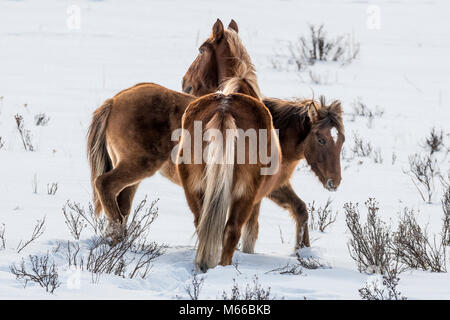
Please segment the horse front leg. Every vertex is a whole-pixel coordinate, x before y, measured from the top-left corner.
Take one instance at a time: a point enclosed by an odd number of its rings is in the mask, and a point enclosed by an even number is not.
[[[303,200],[302,200],[297,196],[290,183],[274,190],[270,193],[268,197],[277,204],[282,207],[286,209],[290,212],[296,223],[296,243],[295,248],[296,250],[303,247],[309,247],[310,245],[308,225],[308,213],[306,205]]]

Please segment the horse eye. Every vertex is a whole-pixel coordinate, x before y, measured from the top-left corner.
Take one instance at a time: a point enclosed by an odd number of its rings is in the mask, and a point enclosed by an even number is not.
[[[186,92],[184,93],[190,94],[191,93],[193,88],[191,87],[193,86],[190,86],[186,87],[184,91]]]
[[[202,47],[200,48],[199,49],[199,53],[202,54],[204,53],[204,48]]]
[[[324,145],[326,143],[325,139],[321,138],[318,139],[319,144]]]

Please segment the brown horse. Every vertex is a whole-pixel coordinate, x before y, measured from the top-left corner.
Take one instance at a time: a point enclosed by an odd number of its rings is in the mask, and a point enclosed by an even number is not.
[[[327,190],[335,191],[341,182],[340,154],[345,137],[340,103],[336,101],[327,107],[324,99],[314,103],[310,100],[300,100],[292,101],[269,98],[262,98],[263,102],[272,114],[274,127],[279,129],[283,160],[281,177],[277,189],[273,190],[269,196],[270,199],[290,212],[296,222],[297,228],[297,236],[295,249],[305,246],[310,246],[307,222],[308,214],[305,203],[295,193],[289,181],[298,161],[304,158]],[[186,73],[183,78],[183,91],[187,93],[202,94],[214,92],[221,83],[220,79],[229,78],[233,71],[233,63],[227,69],[219,63],[212,63],[216,57],[224,54],[223,49],[207,41],[200,47],[199,54]],[[254,206],[251,217],[244,228],[242,243],[242,250],[247,253],[253,253],[258,231],[259,202]],[[237,33],[238,29],[237,25],[233,20],[229,27]],[[218,79],[218,73],[224,76]],[[247,53],[239,56],[248,57]]]
[[[341,182],[340,153],[345,137],[340,103],[336,101],[327,106],[323,97],[320,102],[309,100],[286,101],[267,98],[262,101],[272,114],[274,128],[279,129],[283,159],[281,170],[270,184],[271,193],[267,196],[276,203],[290,211],[297,224],[296,249],[302,246],[309,246],[309,237],[307,225],[308,215],[305,204],[294,192],[289,180],[299,160],[305,159],[326,189],[335,190]],[[243,252],[253,252],[258,232],[258,218],[260,203],[260,195],[254,198],[250,215],[245,211],[230,217],[233,227],[227,228],[224,235],[219,231],[224,225],[226,217],[225,209],[235,200],[223,194],[233,193],[233,184],[226,185],[224,180],[226,176],[225,172],[219,177],[209,180],[219,183],[213,187],[202,180],[204,169],[209,166],[196,164],[180,164],[179,169],[181,178],[190,207],[194,214],[198,232],[199,244],[196,261],[202,270],[217,264],[220,240],[224,236],[221,264],[230,264],[233,251],[240,235],[241,223],[245,223],[243,238]],[[242,92],[255,97],[260,97],[259,92],[256,96],[245,77],[233,78],[224,84],[212,81],[216,74],[234,74],[237,66],[219,70],[220,64],[216,64],[216,70],[210,62],[221,51],[206,41],[200,48],[200,52],[183,79],[183,90],[194,93],[211,91],[207,83],[223,87],[234,82],[234,88],[231,92]],[[185,129],[192,131],[192,123],[196,118],[206,123],[206,128],[210,128],[212,124],[206,121],[212,117],[218,102],[213,103],[209,100],[222,100],[226,98],[219,94],[202,97],[194,103],[192,108],[187,109],[184,120]],[[219,217],[216,224],[206,223],[202,228],[201,215],[208,212],[212,205]],[[211,194],[229,202],[216,204],[211,202]],[[200,71],[210,81],[204,82],[198,75]],[[227,108],[236,113],[237,108],[227,103]],[[231,241],[227,242],[228,233],[234,234]],[[210,197],[206,197],[208,185],[214,192],[209,190]],[[253,182],[246,181],[250,191]],[[248,68],[255,70],[252,64],[247,62]],[[208,200],[207,204],[202,203],[202,196]],[[256,85],[256,76],[250,81]],[[240,61],[236,61],[236,65],[243,65]],[[232,29],[237,32],[237,24]],[[211,240],[204,230],[208,230]],[[239,173],[232,177],[241,177]],[[227,118],[220,118],[224,123]],[[230,127],[233,122],[228,119]],[[236,116],[245,117],[242,113]],[[222,103],[221,110],[226,107]],[[244,114],[249,110],[241,110]],[[241,219],[236,223],[237,216]],[[246,107],[243,102],[240,107]],[[211,225],[216,227],[211,231]]]
[[[220,265],[231,265],[233,255],[241,235],[241,229],[248,220],[255,204],[260,202],[263,197],[269,194],[278,178],[281,152],[277,136],[273,128],[272,118],[268,110],[259,98],[259,91],[252,66],[247,66],[243,60],[237,61],[235,77],[228,80],[221,86],[222,91],[204,96],[192,102],[186,110],[182,120],[183,133],[181,140],[177,167],[189,206],[194,214],[198,241],[196,264],[203,272],[219,263],[220,252],[222,247]],[[200,129],[201,138],[198,145],[192,143],[192,138],[196,133],[196,124]],[[256,153],[264,149],[263,157],[268,157],[269,161],[258,159],[250,160]],[[195,161],[195,154],[205,155],[199,161]],[[252,132],[254,137],[259,137],[258,141],[252,139]],[[250,138],[246,145],[246,136]]]
[[[305,246],[310,246],[308,227],[308,213],[305,203],[296,194],[290,183],[290,179],[299,161],[304,158],[325,188],[335,192],[341,181],[340,153],[345,139],[341,105],[339,101],[334,101],[330,105],[326,105],[324,97],[321,97],[320,102],[308,100],[287,101],[269,98],[262,100],[271,113],[274,127],[279,130],[279,139],[282,152],[282,163],[280,176],[268,198],[289,211],[296,223],[296,242],[295,249]],[[250,218],[247,222],[244,230],[242,242],[242,250],[247,253],[253,253],[255,244],[258,234],[258,219],[260,203],[256,203],[254,207]]]
[[[90,164],[95,210],[98,215],[103,208],[113,230],[120,231],[127,220],[135,193],[140,182],[145,178],[151,176],[159,170],[165,176],[175,183],[180,184],[177,176],[174,163],[171,159],[171,151],[176,146],[176,142],[170,139],[173,131],[181,127],[181,118],[187,106],[194,100],[195,96],[170,90],[154,83],[141,83],[120,92],[97,109],[94,113],[88,134],[88,153]],[[223,70],[234,70],[237,61],[248,59],[247,64],[252,64],[234,29],[236,24],[233,20],[226,30],[219,19],[213,26],[212,34],[201,47],[211,46],[215,48],[215,55],[208,64],[208,68],[221,71],[214,75],[214,82],[220,83],[233,74]],[[197,70],[197,76],[204,82],[201,71]],[[120,239],[120,232],[115,235]]]
[[[340,152],[345,139],[340,102],[336,101],[327,106],[323,97],[319,101],[303,100],[289,102],[272,99],[266,102],[272,116],[273,127],[279,129],[279,137],[282,153],[282,163],[279,171],[268,179],[260,174],[254,167],[247,165],[230,165],[231,161],[225,161],[230,154],[218,152],[223,158],[222,164],[192,164],[192,155],[196,152],[190,143],[191,164],[179,163],[178,168],[189,206],[194,214],[199,244],[195,263],[203,271],[216,266],[222,242],[223,246],[220,264],[225,265],[231,264],[233,253],[239,240],[242,226],[245,225],[243,236],[243,252],[252,252],[258,235],[258,217],[261,198],[267,196],[277,204],[289,210],[296,222],[297,228],[296,237],[297,249],[305,241],[309,241],[307,222],[308,215],[304,202],[298,198],[289,182],[291,176],[300,159],[305,159],[324,186],[330,190],[335,190],[341,181],[340,164]],[[236,143],[223,133],[228,129],[253,126],[261,128],[260,118],[263,113],[261,106],[253,101],[245,101],[241,95],[225,95],[218,93],[205,96],[191,103],[183,118],[183,127],[192,135],[194,121],[200,119],[206,131],[211,128],[218,128],[226,138],[219,145],[225,150],[230,150],[228,143]],[[184,146],[179,155],[186,161]],[[250,158],[247,149],[246,159]]]

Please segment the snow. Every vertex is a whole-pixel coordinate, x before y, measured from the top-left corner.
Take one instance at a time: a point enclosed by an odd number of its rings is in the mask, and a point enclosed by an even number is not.
[[[369,6],[375,4],[367,1],[227,1],[217,2],[196,0],[151,1],[77,1],[80,11],[80,30],[69,28],[67,10],[74,1],[1,1],[0,7],[0,134],[5,144],[0,151],[0,223],[6,226],[6,250],[0,250],[0,298],[7,299],[106,299],[188,299],[185,288],[191,282],[195,249],[193,219],[185,200],[183,190],[158,174],[144,181],[138,189],[135,204],[147,194],[150,200],[158,198],[159,216],[151,228],[151,239],[169,246],[166,253],[156,260],[147,279],[126,279],[112,275],[102,275],[97,283],[92,283],[90,272],[81,272],[80,286],[70,285],[72,273],[61,255],[53,256],[59,267],[62,284],[52,296],[36,284],[29,283],[26,288],[10,273],[9,266],[32,254],[44,254],[58,243],[73,239],[65,225],[61,209],[67,200],[88,204],[91,199],[91,190],[86,152],[86,132],[93,111],[116,92],[140,82],[154,82],[175,90],[181,90],[181,78],[197,54],[197,47],[209,34],[215,19],[219,17],[226,23],[233,17],[238,23],[241,37],[257,69],[260,89],[266,96],[283,98],[325,95],[328,100],[341,99],[345,111],[346,151],[350,150],[355,133],[379,149],[384,160],[382,165],[371,160],[342,162],[342,182],[337,192],[331,193],[325,190],[303,162],[290,180],[298,194],[307,204],[313,201],[321,207],[331,197],[333,209],[338,211],[337,221],[324,232],[311,231],[312,247],[300,251],[301,255],[316,257],[330,265],[330,269],[304,270],[303,275],[283,275],[268,271],[294,262],[294,223],[287,212],[268,200],[263,201],[259,220],[260,231],[255,254],[251,255],[236,251],[234,258],[238,266],[217,267],[200,276],[205,278],[200,299],[220,299],[223,290],[230,292],[233,277],[243,287],[255,276],[279,299],[359,299],[358,291],[371,276],[359,272],[347,249],[349,235],[345,223],[343,204],[350,201],[362,204],[371,196],[380,202],[380,218],[393,224],[404,207],[414,208],[421,223],[428,223],[430,232],[439,232],[442,218],[440,200],[443,190],[438,180],[431,204],[424,203],[411,180],[403,171],[408,168],[408,156],[423,150],[420,145],[433,126],[449,133],[450,44],[448,12],[450,7],[447,1],[385,1],[377,3],[380,13],[379,28],[368,28]],[[361,44],[359,57],[349,65],[321,64],[312,67],[313,73],[321,74],[324,84],[314,84],[306,73],[273,70],[270,60],[278,52],[283,51],[289,42],[308,32],[308,23],[324,25],[330,36],[349,34]],[[399,290],[410,299],[450,299],[449,274],[415,270],[401,274]],[[385,112],[368,126],[366,118],[350,116],[352,104],[359,98],[373,110],[376,105]],[[25,151],[15,126],[14,116],[21,113],[37,149],[34,153]],[[15,249],[20,241],[29,238],[37,220],[46,216],[44,235],[18,254]],[[439,168],[445,176],[450,166],[444,150],[438,154]],[[47,126],[34,126],[34,115],[43,112],[51,118]],[[58,189],[54,197],[47,194],[47,183],[58,182]],[[32,181],[37,178],[37,194],[33,193]]]

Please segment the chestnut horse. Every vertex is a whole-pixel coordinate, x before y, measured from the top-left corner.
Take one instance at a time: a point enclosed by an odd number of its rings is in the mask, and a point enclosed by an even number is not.
[[[280,176],[268,198],[283,208],[287,209],[296,222],[296,242],[295,249],[305,246],[310,246],[308,227],[308,213],[305,203],[296,194],[289,181],[299,161],[304,158],[325,188],[331,191],[336,190],[341,181],[340,153],[345,139],[341,103],[335,100],[327,106],[324,96],[318,101],[303,99],[291,101],[268,98],[262,100],[272,115],[274,128],[279,130],[279,139],[282,152],[282,163]],[[256,203],[252,211],[252,214],[245,227],[242,242],[242,251],[248,253],[253,253],[255,244],[258,234],[258,219],[260,203]]]
[[[296,195],[289,181],[300,159],[305,159],[326,189],[335,190],[341,182],[340,153],[345,139],[341,104],[337,100],[327,106],[323,96],[320,101],[306,100],[286,101],[267,98],[262,100],[271,113],[274,128],[279,129],[279,139],[282,151],[282,161],[281,170],[269,181],[261,183],[270,194],[249,192],[241,207],[237,207],[241,201],[236,201],[235,184],[241,186],[240,190],[255,190],[251,177],[258,177],[254,171],[255,176],[244,174],[247,167],[241,165],[216,167],[205,164],[179,164],[178,168],[189,206],[194,214],[199,242],[196,259],[197,265],[203,270],[216,265],[221,245],[224,245],[220,264],[231,264],[233,253],[239,239],[242,225],[246,224],[243,235],[243,252],[253,253],[258,233],[258,218],[261,197],[266,195],[277,204],[290,211],[296,222],[296,249],[303,245],[309,247],[309,238],[307,222],[308,216],[305,203]],[[228,127],[240,127],[235,124],[240,120],[247,119],[252,112],[259,113],[252,108],[241,110],[247,104],[236,102],[232,104],[229,96],[224,96],[227,92],[223,92],[202,97],[197,100],[187,109],[183,119],[183,128],[188,130],[191,137],[194,121],[200,119],[206,131],[215,125],[225,132]],[[204,93],[208,91],[206,84],[197,76],[200,71],[205,74],[233,73],[233,68],[219,71],[210,66],[205,67],[218,51],[215,46],[207,42],[200,47],[200,53],[189,69],[183,80],[183,90],[193,93]],[[233,78],[224,84],[214,83],[223,87],[234,83],[234,88],[231,92],[240,92],[259,98],[260,94],[255,95],[248,83],[256,84],[256,75],[251,81],[247,81],[245,76]],[[241,61],[236,61],[236,65],[244,65],[248,58]],[[222,115],[219,122],[214,122],[216,114]],[[248,67],[254,75],[253,65],[248,61]],[[228,208],[231,208],[226,226],[225,222]],[[248,207],[253,200],[253,205],[249,214]],[[185,160],[184,153],[180,151],[179,156]],[[237,183],[235,179],[239,179],[245,182]],[[216,168],[210,170],[208,178],[208,168]],[[237,25],[232,29],[237,32]],[[214,79],[206,75],[206,79]],[[228,112],[228,118],[223,114]],[[192,148],[190,155],[194,152]]]
[[[327,107],[324,99],[314,103],[310,100],[297,100],[293,101],[270,98],[263,98],[262,101],[271,113],[275,129],[279,129],[279,138],[283,156],[281,180],[277,183],[278,187],[267,197],[290,212],[296,223],[296,242],[295,249],[310,245],[308,227],[308,213],[305,203],[296,194],[289,181],[297,163],[304,158],[327,190],[335,191],[341,182],[340,154],[344,140],[344,128],[342,120],[342,109],[340,104],[337,100]],[[228,75],[232,73],[232,66],[226,69],[219,63],[215,64],[211,62],[221,53],[221,48],[207,41],[200,48],[199,54],[187,71],[183,79],[183,91],[187,93],[202,94],[214,92],[221,83],[217,75]],[[252,214],[244,229],[242,243],[242,251],[248,253],[253,253],[258,233],[258,217],[260,204],[256,203],[252,211]],[[237,24],[233,21],[233,31],[238,32]]]
[[[192,95],[173,91],[153,83],[141,83],[120,92],[106,102],[94,112],[88,135],[88,154],[91,171],[95,211],[98,215],[103,208],[114,236],[119,239],[127,220],[135,193],[141,181],[159,171],[173,182],[180,184],[171,156],[171,152],[177,144],[170,139],[173,131],[181,127],[181,118],[187,106],[196,98]],[[222,22],[218,19],[212,29],[212,34],[201,47],[215,47],[215,55],[209,57],[208,70],[212,69],[216,72],[213,77],[217,85],[232,76],[228,70],[234,70],[237,61],[245,60],[248,66],[252,64],[233,27],[237,29],[236,23],[232,21],[227,29],[224,29]],[[211,75],[211,71],[203,77],[200,69],[195,72],[202,83]],[[209,89],[216,92],[218,86],[212,90],[211,83],[207,83]],[[254,90],[259,91],[255,85]]]
[[[219,263],[220,252],[222,247],[220,265],[231,265],[233,255],[241,235],[241,228],[249,218],[255,203],[259,203],[263,197],[269,194],[278,178],[281,152],[277,135],[273,128],[272,118],[268,110],[261,101],[253,67],[246,65],[244,60],[239,60],[236,66],[236,76],[226,81],[221,87],[221,91],[200,97],[188,106],[182,119],[182,134],[177,167],[189,206],[194,214],[194,222],[196,226],[198,245],[195,261],[198,268],[205,272]],[[199,145],[195,145],[196,124],[200,129],[201,136]],[[205,156],[201,159],[195,160],[195,153]],[[257,153],[261,155],[259,159],[249,160]],[[252,133],[254,137],[259,137],[258,141],[251,139]],[[249,139],[249,146],[245,143],[247,135]]]
[[[218,152],[223,158],[222,164],[191,164],[179,163],[178,168],[189,206],[194,214],[199,244],[196,257],[196,264],[203,271],[217,265],[220,249],[222,245],[221,265],[231,264],[233,254],[241,234],[241,228],[245,225],[243,236],[243,252],[253,252],[258,233],[258,217],[261,198],[265,196],[284,208],[288,209],[296,221],[297,227],[296,238],[298,247],[305,239],[309,240],[307,225],[307,212],[304,202],[297,197],[289,181],[292,174],[300,159],[305,159],[321,182],[330,189],[336,188],[341,179],[340,168],[340,152],[345,139],[342,118],[342,110],[339,100],[327,105],[322,96],[320,101],[302,100],[288,102],[272,99],[268,104],[274,128],[279,128],[279,138],[282,154],[282,163],[279,171],[268,179],[263,176],[253,167],[246,164],[233,166],[227,158],[230,154]],[[227,95],[217,93],[205,96],[191,103],[183,117],[183,127],[192,137],[193,121],[201,119],[206,131],[212,128],[218,128],[224,137],[225,142],[220,144],[226,152],[235,148],[224,132],[228,129],[260,125],[258,121],[264,112],[259,104],[241,99],[242,95]],[[184,154],[185,146],[178,155],[186,161]],[[196,152],[189,143],[191,156]],[[213,145],[216,140],[210,139]]]

